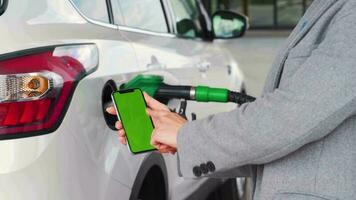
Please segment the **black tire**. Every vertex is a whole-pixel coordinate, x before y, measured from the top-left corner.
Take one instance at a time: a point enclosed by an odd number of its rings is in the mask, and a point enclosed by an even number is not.
[[[236,179],[229,179],[221,185],[217,187],[215,191],[211,192],[206,200],[239,200],[239,195],[237,187]]]
[[[165,186],[165,182],[163,174],[161,170],[158,166],[153,166],[149,171],[143,182],[140,190],[137,199],[144,200],[166,200],[167,194],[167,192]]]
[[[163,157],[159,153],[153,152],[146,157],[138,173],[137,174],[136,179],[133,185],[131,193],[130,200],[168,200],[168,188],[167,175],[165,163]]]

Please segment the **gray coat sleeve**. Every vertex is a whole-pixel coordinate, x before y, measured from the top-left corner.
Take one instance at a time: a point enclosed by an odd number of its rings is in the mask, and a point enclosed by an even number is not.
[[[209,161],[213,162],[218,173],[230,170],[237,167],[252,164],[264,164],[288,155],[303,146],[326,136],[349,117],[355,114],[356,104],[356,14],[352,13],[334,21],[318,46],[294,74],[284,81],[282,85],[271,93],[266,94],[252,103],[248,103],[233,111],[214,115],[202,120],[194,121],[183,126],[179,132],[178,139],[179,169],[182,175],[186,177],[195,177],[192,170],[196,166]]]

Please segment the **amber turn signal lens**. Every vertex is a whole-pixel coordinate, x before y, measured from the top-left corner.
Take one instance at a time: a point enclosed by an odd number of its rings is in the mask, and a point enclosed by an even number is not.
[[[22,101],[33,100],[41,97],[49,91],[53,85],[53,73],[40,72],[40,73],[16,74],[0,75],[0,102]]]

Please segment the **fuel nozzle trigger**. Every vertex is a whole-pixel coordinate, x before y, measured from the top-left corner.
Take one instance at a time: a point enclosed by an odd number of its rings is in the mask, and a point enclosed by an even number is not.
[[[186,115],[187,101],[184,99],[183,98],[180,102],[180,107],[178,113],[180,115],[186,119],[187,119]]]

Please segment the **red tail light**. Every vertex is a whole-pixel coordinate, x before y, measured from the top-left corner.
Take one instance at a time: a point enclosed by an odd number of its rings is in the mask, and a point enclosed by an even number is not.
[[[0,139],[7,139],[31,136],[49,133],[54,131],[60,124],[64,116],[67,107],[78,81],[86,75],[96,69],[98,62],[98,52],[95,45],[77,45],[73,46],[62,46],[50,48],[38,53],[7,57],[7,59],[0,59]],[[11,55],[20,55],[18,53]]]

